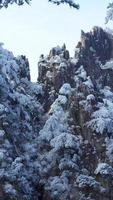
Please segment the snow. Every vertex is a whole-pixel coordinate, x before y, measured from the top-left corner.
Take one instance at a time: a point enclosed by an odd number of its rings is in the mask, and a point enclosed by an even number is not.
[[[53,148],[55,148],[56,151],[62,149],[67,148],[71,148],[77,150],[79,149],[78,143],[79,144],[77,139],[76,136],[75,136],[70,133],[61,133],[61,134],[53,139],[52,139],[50,143]]]
[[[106,137],[106,154],[110,161],[113,162],[113,139],[107,139]]]
[[[105,63],[105,65],[102,65],[101,63],[101,67],[100,65],[101,69],[113,69],[113,59],[110,60]]]
[[[30,82],[27,88],[27,90],[28,90],[30,95],[40,95],[38,94],[43,95],[43,90],[42,85],[38,83],[34,83]]]
[[[94,86],[93,85],[91,78],[88,76],[86,80],[85,82],[84,80],[84,84],[90,89],[92,88],[92,90]]]
[[[53,77],[53,73],[49,71],[47,71],[46,76],[47,78],[52,79]]]
[[[89,94],[86,99],[88,101],[90,101],[95,100],[95,96],[93,94]]]
[[[67,97],[63,95],[59,95],[57,99],[58,103],[60,103],[62,105],[66,105],[67,101]]]
[[[54,58],[54,59],[53,63],[60,64],[61,60],[60,56],[56,55]]]
[[[112,134],[113,132],[113,103],[106,99],[103,104],[98,104],[98,110],[96,110],[96,111],[92,113],[91,118],[91,120],[87,123],[88,127],[90,127],[92,130],[102,134],[104,133],[108,134]]]
[[[54,199],[61,199],[65,200],[68,199],[68,194],[70,189],[68,185],[68,179],[65,177],[62,176],[58,177],[60,176],[56,176],[52,178],[51,177],[49,184],[46,189],[48,191],[49,189],[51,193],[51,197]]]
[[[91,46],[90,47],[90,51],[94,53],[96,52],[94,48]]]
[[[113,97],[112,88],[106,86],[97,90],[93,85],[93,78],[87,75],[87,67],[81,66],[77,69],[78,65],[74,67],[75,72],[71,78],[76,81],[72,83],[73,89],[69,83],[64,83],[58,92],[55,91],[54,86],[49,80],[49,85],[45,85],[46,79],[44,80],[44,84],[34,83],[30,83],[28,76],[29,74],[28,65],[24,65],[27,60],[22,59],[22,57],[15,58],[12,53],[9,52],[0,47],[1,64],[0,85],[0,117],[1,121],[0,140],[0,175],[3,181],[2,186],[9,199],[19,199],[20,191],[23,199],[28,200],[38,198],[38,186],[43,186],[44,193],[47,194],[47,199],[57,199],[62,200],[75,199],[76,190],[78,193],[76,198],[82,199],[93,199],[93,192],[97,191],[99,195],[106,191],[105,190],[98,181],[98,174],[109,178],[113,178],[113,170],[112,166],[113,158],[113,141],[112,137],[113,131]],[[54,76],[51,72],[55,66],[55,70],[67,70],[69,65],[73,67],[77,64],[78,60],[74,58],[66,60],[63,57],[63,51],[59,47],[55,49],[57,55],[48,56],[47,60],[44,57],[41,61],[47,71],[45,78],[52,78]],[[44,94],[43,87],[49,88],[48,95],[52,100],[52,104],[49,108],[49,111],[44,113],[42,107],[48,99],[47,94]],[[99,163],[94,173],[93,165],[89,161],[91,154],[96,157],[96,152],[100,152],[95,161]],[[102,163],[101,164],[100,151],[102,147]],[[87,116],[89,121],[86,124]],[[89,135],[89,134],[91,134],[91,141]],[[103,153],[105,157],[105,161],[103,157]],[[90,193],[85,195],[87,191]],[[106,162],[111,163],[111,166]],[[92,48],[89,49],[94,52]],[[52,94],[54,98],[52,99]]]
[[[65,62],[61,62],[58,68],[61,69],[66,69],[67,68],[67,64]]]
[[[64,112],[60,110],[60,113],[59,111],[55,109],[55,113],[53,113],[53,115],[49,117],[49,118],[46,122],[43,128],[40,132],[40,134],[39,132],[40,136],[39,140],[45,140],[49,141],[56,136],[61,134],[61,132],[65,132],[67,130],[67,126],[65,122],[66,117],[64,113],[61,112]],[[57,111],[57,115],[56,113]]]
[[[49,113],[49,115],[50,115],[43,128],[40,132],[39,135],[40,133],[40,140],[45,140],[49,141],[56,136],[57,136],[66,131],[67,131],[67,114],[66,114],[64,109],[66,109],[62,107],[67,104],[68,100],[66,96],[64,96],[71,93],[71,88],[69,84],[64,84],[61,88],[60,90],[62,94],[61,96],[61,93],[51,106]]]
[[[95,174],[99,174],[104,176],[108,176],[109,175],[113,177],[113,169],[109,164],[105,163],[99,163],[95,171]]]
[[[89,94],[88,96],[87,94],[86,100],[83,100],[79,101],[79,105],[81,105],[84,109],[86,111],[90,113],[92,113],[92,105],[95,100],[95,96],[93,94]]]
[[[1,148],[0,150],[0,162],[3,161],[4,157],[4,152]]]
[[[83,108],[86,113],[87,111],[87,115],[89,112],[89,116],[91,114],[93,109],[92,106],[91,102],[85,100],[81,100],[83,101],[80,101],[80,106],[82,106],[82,110]],[[87,124],[87,123],[86,122],[86,124]]]
[[[40,135],[40,139],[38,140],[45,140],[49,141],[53,138],[61,133],[66,131],[67,130],[67,126],[66,119],[67,121],[67,116],[64,111],[62,106],[66,104],[67,102],[67,97],[66,97],[63,95],[59,95],[57,99],[55,101],[51,106],[49,113],[50,115],[43,128],[40,132],[39,135]]]
[[[0,134],[0,175],[3,179],[2,186],[1,186],[4,190],[3,195],[7,194],[7,199],[20,199],[20,190],[22,194],[22,199],[32,199],[33,182],[35,178],[36,173],[34,169],[35,167],[34,163],[33,156],[37,157],[37,152],[35,147],[36,143],[36,136],[39,132],[40,118],[42,114],[42,107],[39,102],[37,95],[43,95],[43,90],[41,85],[37,83],[31,83],[29,80],[29,65],[27,59],[23,56],[17,57],[19,58],[14,57],[12,53],[0,47],[0,121],[1,119],[0,126],[1,127]]]
[[[70,96],[72,91],[70,84],[66,83],[61,87],[60,91],[59,89],[59,94],[67,96]]]
[[[49,60],[52,65],[54,64],[59,65],[60,65],[61,61],[61,60],[60,56],[56,55],[53,57],[52,56],[50,60]]]
[[[18,100],[18,101],[21,105],[22,106],[27,107],[25,108],[29,108],[27,109],[33,111],[35,108],[35,112],[37,109],[37,112],[40,106],[40,104],[34,100],[34,98],[29,95],[21,94],[17,92],[14,93],[16,94],[12,97],[14,98]]]
[[[39,151],[39,158],[41,159],[40,172],[40,176],[42,177],[42,181],[45,185],[45,189],[49,194],[51,198],[56,199],[60,199],[67,200],[70,195],[70,184],[68,183],[69,179],[68,176],[71,179],[73,173],[79,172],[79,168],[78,164],[79,160],[80,160],[79,155],[81,155],[80,144],[80,138],[72,134],[70,130],[69,131],[68,119],[68,115],[69,115],[68,111],[67,106],[70,102],[70,98],[68,98],[71,94],[72,93],[72,89],[70,85],[66,83],[61,88],[58,97],[51,106],[50,110],[48,114],[48,119],[47,119],[45,124],[39,134],[38,141]],[[59,175],[57,177],[56,174],[56,170],[59,171]]]
[[[78,59],[74,58],[70,58],[72,59],[70,60],[72,64],[76,65],[78,63]]]
[[[2,114],[5,110],[5,106],[2,104],[0,104],[0,114]]]
[[[18,157],[12,162],[11,167],[11,171],[12,177],[13,177],[17,178],[15,177],[22,173],[23,168],[24,170],[24,164],[23,166],[22,159]]]
[[[65,157],[60,160],[59,169],[62,171],[66,169],[71,169],[69,170],[73,169],[77,171],[79,171],[79,168],[77,164],[76,164],[78,160],[78,158],[76,154],[75,154],[71,160],[71,156],[69,156]]]
[[[87,78],[87,74],[83,66],[81,66],[76,72],[75,76],[75,80],[76,82],[76,78],[81,78],[85,81]]]
[[[77,178],[76,180],[76,184],[77,183],[79,188],[91,188],[95,190],[95,191],[99,191],[101,187],[100,183],[96,181],[95,180],[93,177],[85,175],[80,174]]]
[[[17,194],[15,189],[14,188],[11,184],[7,182],[6,184],[5,182],[4,189],[7,194],[13,195],[13,197],[17,195],[15,194]]]
[[[103,94],[106,99],[110,99],[112,102],[113,96],[113,92],[112,92],[110,87],[106,86],[104,88],[100,90],[100,94],[101,92],[102,96]]]
[[[56,117],[57,115],[58,119],[60,117],[65,114],[63,114],[63,109],[61,105],[62,105],[62,101],[64,104],[66,101],[66,99],[60,98],[60,100],[56,99],[54,103],[52,104],[50,109],[49,114],[54,113]]]
[[[0,130],[0,141],[3,139],[5,134],[4,130]]]
[[[94,90],[94,87],[90,76],[87,76],[87,73],[83,66],[80,66],[78,70],[77,68],[77,71],[75,73],[74,80],[76,84],[76,88],[78,88],[83,85],[85,85],[87,87],[87,91],[90,92]]]

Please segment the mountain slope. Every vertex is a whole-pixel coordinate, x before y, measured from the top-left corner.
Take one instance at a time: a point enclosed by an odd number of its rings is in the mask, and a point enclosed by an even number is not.
[[[39,74],[37,83],[32,83],[30,80],[29,63],[25,56],[15,58],[12,53],[0,46],[0,199],[4,200],[8,199],[37,200],[113,200],[113,193],[112,189],[113,183],[113,84],[112,80],[113,74],[113,36],[109,33],[99,27],[95,27],[88,33],[81,32],[81,41],[76,45],[74,58],[70,57],[69,53],[65,45],[52,48],[48,56],[41,55],[38,65],[38,72]]]

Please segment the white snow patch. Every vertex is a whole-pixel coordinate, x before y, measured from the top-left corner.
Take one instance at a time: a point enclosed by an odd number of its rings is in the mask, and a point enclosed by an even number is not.
[[[101,69],[113,69],[113,59],[111,59],[111,60],[106,62],[105,65],[100,64],[102,65],[100,65]]]
[[[61,88],[59,92],[59,94],[67,96],[66,95],[70,96],[68,95],[71,95],[72,89],[70,85],[71,84],[65,83]]]
[[[95,171],[95,174],[106,175],[112,175],[113,177],[113,169],[109,164],[105,163],[99,163]]]

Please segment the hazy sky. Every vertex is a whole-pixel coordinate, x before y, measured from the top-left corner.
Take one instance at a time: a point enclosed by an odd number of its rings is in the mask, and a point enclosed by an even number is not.
[[[37,76],[37,64],[39,56],[43,53],[47,55],[52,46],[61,45],[65,42],[67,47],[70,51],[72,56],[74,53],[74,49],[80,37],[80,32],[82,28],[84,31],[88,31],[95,25],[105,27],[104,21],[105,23],[106,8],[110,0],[101,0],[97,1],[89,0],[78,0],[81,7],[79,11],[72,9],[65,5],[60,6],[56,6],[52,4],[48,3],[48,0],[32,0],[31,6],[26,5],[21,7],[15,6],[11,6],[7,9],[0,10],[0,42],[4,42],[4,47],[11,51],[13,51],[14,55],[24,54],[28,57],[30,64],[32,80],[36,80]],[[113,27],[113,23],[106,25]]]

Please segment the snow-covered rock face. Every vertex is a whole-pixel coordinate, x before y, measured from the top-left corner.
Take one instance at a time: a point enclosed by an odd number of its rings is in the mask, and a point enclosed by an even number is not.
[[[30,80],[29,63],[25,56],[14,57],[12,53],[4,49],[0,45],[0,198],[4,200],[9,199],[32,200],[30,199],[45,200],[106,200],[113,199],[113,104],[113,71],[112,67],[113,61],[113,44],[112,37],[105,31],[95,26],[90,33],[86,33],[82,32],[81,36],[81,40],[78,44],[75,50],[75,55],[72,59],[65,45],[52,48],[48,56],[41,55],[38,65],[39,71],[38,83],[32,83]]]
[[[90,58],[93,56],[98,56],[99,60],[103,62],[110,59],[111,58],[112,50],[112,44],[110,39],[111,39],[110,35],[106,33],[107,32],[102,29],[103,28],[97,27],[96,26],[88,33],[83,32],[85,31],[81,31],[81,48],[83,56],[86,55]],[[80,47],[80,44],[79,45]]]
[[[82,30],[81,35],[81,41],[79,42],[75,51],[75,57],[79,58],[78,59],[78,63],[80,63],[80,65],[84,66],[84,68],[87,72],[88,75],[91,76],[93,82],[96,87],[106,86],[105,85],[106,82],[106,85],[112,87],[113,90],[112,76],[113,76],[112,64],[113,52],[113,40],[112,36],[101,28],[97,27],[95,27],[88,33],[84,33]]]
[[[39,76],[38,81],[43,83],[45,99],[44,105],[48,112],[47,119],[43,128],[40,132],[38,140],[39,144],[40,172],[41,181],[44,190],[43,199],[47,199],[82,200],[96,199],[107,200],[113,197],[113,193],[108,186],[113,184],[113,180],[109,175],[105,182],[106,174],[112,170],[113,165],[112,163],[113,147],[112,143],[113,131],[113,115],[112,111],[113,101],[113,83],[112,79],[113,75],[112,64],[112,47],[113,49],[112,40],[112,36],[102,29],[98,27],[94,27],[91,32],[87,33],[81,32],[81,40],[76,47],[74,58],[70,58],[65,46],[63,48],[57,47],[52,49],[48,57],[42,56],[39,62]]]
[[[64,45],[61,47],[57,46],[57,47],[52,48],[48,56],[46,57],[45,58],[42,54],[38,63],[38,82],[44,83],[43,84],[43,88],[45,92],[45,97],[46,101],[45,104],[45,108],[48,112],[50,106],[54,101],[57,97],[59,90],[65,82],[66,83],[74,83],[73,78],[75,63],[77,63],[77,59],[71,58],[69,54],[69,51],[67,50],[65,45]]]

